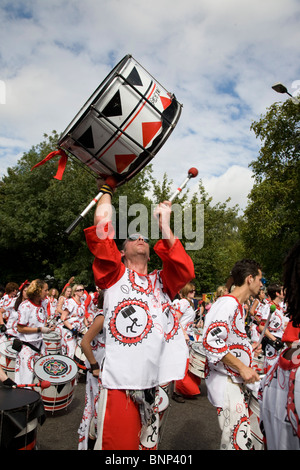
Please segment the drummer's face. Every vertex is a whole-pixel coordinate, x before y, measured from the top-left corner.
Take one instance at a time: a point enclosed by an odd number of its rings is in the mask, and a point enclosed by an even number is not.
[[[48,294],[49,290],[48,292],[48,284],[45,283],[41,292],[41,300],[44,300]]]

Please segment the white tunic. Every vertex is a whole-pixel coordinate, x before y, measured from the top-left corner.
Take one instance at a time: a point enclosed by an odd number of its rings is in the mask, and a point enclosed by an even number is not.
[[[174,309],[168,295],[164,293],[159,271],[155,271],[148,275],[141,275],[126,268],[124,273],[117,283],[106,290],[104,296],[104,307],[105,359],[101,377],[104,387],[118,389],[146,389],[183,377],[188,356],[188,349]]]
[[[230,295],[226,295],[219,298],[212,306],[205,318],[203,334],[203,347],[205,348],[207,359],[207,366],[206,383],[210,402],[217,407],[223,407],[224,394],[228,376],[234,382],[239,383],[244,382],[236,370],[231,369],[220,360],[228,353],[233,354],[247,366],[251,367],[252,363],[252,348],[247,336],[245,329],[245,313],[243,308],[236,298]]]
[[[296,359],[294,363],[283,358],[284,351],[262,381],[258,397],[260,404],[260,419],[266,436],[267,450],[300,450],[300,386],[299,355]]]

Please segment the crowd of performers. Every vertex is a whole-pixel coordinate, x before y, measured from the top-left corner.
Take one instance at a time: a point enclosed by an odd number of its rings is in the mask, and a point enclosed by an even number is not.
[[[147,238],[139,234],[130,235],[119,251],[112,236],[103,236],[113,232],[112,225],[107,220],[107,205],[111,204],[112,193],[108,190],[98,203],[95,215],[95,225],[85,230],[87,244],[94,257],[93,269],[96,286],[95,292],[87,292],[83,286],[70,280],[60,295],[41,280],[26,282],[21,286],[9,282],[0,304],[1,341],[13,340],[18,350],[14,380],[7,378],[2,370],[0,378],[5,386],[33,383],[35,378],[34,363],[45,351],[45,336],[54,331],[59,334],[61,341],[61,354],[74,359],[79,345],[86,358],[86,393],[82,420],[78,429],[79,437],[78,450],[158,449],[160,429],[169,397],[183,404],[188,398],[199,395],[202,376],[205,381],[209,400],[216,408],[222,435],[219,449],[299,449],[300,435],[298,385],[298,354],[300,313],[299,304],[299,244],[287,259],[285,266],[284,282],[263,286],[261,267],[253,260],[239,260],[231,270],[232,284],[228,289],[221,285],[212,303],[195,302],[194,269],[192,261],[180,241],[172,235],[165,213],[170,213],[170,205],[166,201],[155,209],[162,234],[167,235],[157,242],[154,249],[164,263],[162,269],[148,274],[149,246]],[[201,345],[205,357],[203,369],[198,374],[191,355],[198,356],[196,345]],[[251,405],[251,400],[260,404],[258,413]],[[105,223],[101,225],[104,206],[106,211]]]

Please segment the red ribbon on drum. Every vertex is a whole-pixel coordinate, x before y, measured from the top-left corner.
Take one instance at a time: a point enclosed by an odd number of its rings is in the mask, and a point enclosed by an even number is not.
[[[58,180],[61,180],[65,170],[68,159],[68,155],[61,149],[59,149],[59,150],[51,152],[41,161],[35,165],[31,168],[31,171],[35,168],[40,166],[51,160],[53,158],[58,155],[62,156],[61,157],[58,163],[58,169],[56,175],[53,177]]]

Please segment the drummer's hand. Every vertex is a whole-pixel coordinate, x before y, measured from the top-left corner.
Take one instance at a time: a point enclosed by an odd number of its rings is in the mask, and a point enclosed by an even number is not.
[[[54,327],[41,327],[40,331],[45,334],[49,333],[55,329]]]
[[[96,369],[92,371],[92,373],[93,377],[98,378],[99,378],[100,370],[101,369]]]
[[[15,388],[17,387],[17,385],[13,380],[8,377],[5,381],[2,382],[6,387]]]
[[[255,356],[257,356],[261,354],[262,352],[262,346],[260,342],[259,346],[257,342],[253,342],[252,344],[252,348],[255,354]]]
[[[256,381],[260,381],[260,377],[258,373],[253,369],[249,367],[245,366],[240,370],[240,374],[243,380],[246,384],[255,383]]]

